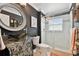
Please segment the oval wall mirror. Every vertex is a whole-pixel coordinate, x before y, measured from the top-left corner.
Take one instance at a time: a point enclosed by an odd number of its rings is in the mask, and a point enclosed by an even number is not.
[[[5,29],[9,31],[19,31],[23,29],[26,25],[26,17],[24,12],[22,8],[19,4],[15,4],[9,3],[8,4],[4,4],[0,5],[0,26]]]

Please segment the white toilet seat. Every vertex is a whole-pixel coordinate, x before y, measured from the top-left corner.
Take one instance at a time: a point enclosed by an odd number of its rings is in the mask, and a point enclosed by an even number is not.
[[[52,47],[46,44],[42,43],[41,44],[37,44],[36,46],[44,48],[52,48]]]

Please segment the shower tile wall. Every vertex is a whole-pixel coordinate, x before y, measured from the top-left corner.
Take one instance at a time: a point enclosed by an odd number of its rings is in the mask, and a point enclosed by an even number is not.
[[[45,32],[44,30],[45,34],[45,39],[41,39],[43,40],[43,43],[45,43],[53,47],[54,48],[58,48],[62,50],[69,50],[71,46],[71,33],[70,35],[71,31],[71,27],[72,29],[71,22],[71,21],[69,17],[71,16],[68,15],[66,16],[61,16],[63,19],[63,30],[61,31],[48,31],[48,22],[46,20],[45,27]]]

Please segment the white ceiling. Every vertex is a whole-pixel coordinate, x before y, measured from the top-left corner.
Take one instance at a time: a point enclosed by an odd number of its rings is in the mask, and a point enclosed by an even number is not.
[[[72,4],[70,3],[30,3],[30,5],[36,9],[36,10],[41,11],[48,16],[52,16],[66,12],[68,12]]]

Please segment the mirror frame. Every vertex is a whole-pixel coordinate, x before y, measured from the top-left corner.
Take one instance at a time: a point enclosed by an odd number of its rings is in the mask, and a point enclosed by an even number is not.
[[[23,21],[21,25],[17,27],[13,28],[14,27],[10,27],[6,25],[0,20],[0,26],[5,29],[9,31],[19,31],[23,29],[24,29],[24,28],[26,25],[26,18],[25,13],[23,9],[20,5],[15,3],[16,4],[10,3],[6,4],[4,4],[0,6],[0,11],[1,13],[1,9],[4,7],[8,7],[15,8],[19,13],[20,11],[21,16],[22,14],[23,20]]]

